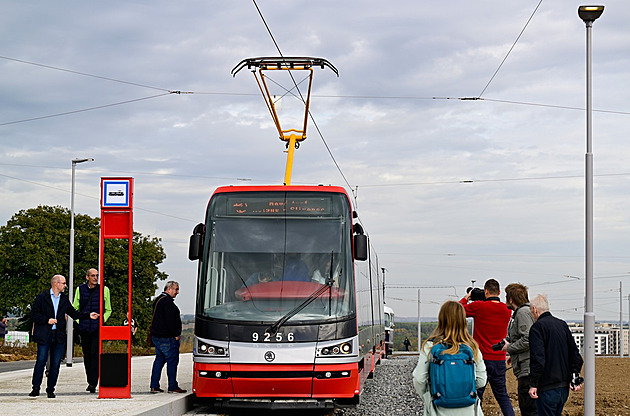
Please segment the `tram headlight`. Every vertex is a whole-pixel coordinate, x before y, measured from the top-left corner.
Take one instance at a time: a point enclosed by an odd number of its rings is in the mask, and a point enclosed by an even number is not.
[[[352,342],[342,342],[344,343],[323,347],[318,350],[318,356],[330,356],[347,355],[352,353]]]
[[[198,345],[197,350],[200,355],[219,356],[228,356],[228,349],[224,347],[215,346],[204,342],[203,341],[197,340]]]

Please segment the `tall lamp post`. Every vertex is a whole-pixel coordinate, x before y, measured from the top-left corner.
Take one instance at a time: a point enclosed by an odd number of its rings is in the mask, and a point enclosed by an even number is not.
[[[621,282],[619,282],[619,358],[623,358],[623,294],[621,293],[622,287]]]
[[[75,168],[77,164],[95,160],[92,158],[85,158],[81,159],[72,159],[72,176],[71,199],[71,214],[70,237],[70,252],[69,275],[69,298],[72,303],[74,291],[73,285],[74,267],[74,207],[75,185]],[[67,343],[66,362],[66,366],[71,367],[73,363],[73,321],[71,317],[68,317],[67,324]]]
[[[421,327],[421,290],[420,287],[417,291],[417,295],[418,303],[417,307],[418,311],[418,342],[417,340],[418,346],[418,353],[420,353],[421,349],[422,340]]]
[[[586,144],[585,167],[585,272],[586,279],[585,290],[584,335],[584,356],[585,360],[584,373],[586,382],[584,389],[584,416],[595,416],[595,316],[593,306],[593,165],[592,142],[592,102],[591,95],[592,91],[591,80],[591,31],[593,22],[600,17],[604,10],[604,6],[579,6],[578,15],[584,22],[586,26]]]
[[[385,278],[386,268],[382,267],[384,268],[381,268],[383,277],[383,281],[382,285],[383,291],[383,304],[386,304],[385,295]]]

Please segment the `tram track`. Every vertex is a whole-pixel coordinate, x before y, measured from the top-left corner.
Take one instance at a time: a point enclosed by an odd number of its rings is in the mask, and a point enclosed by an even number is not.
[[[257,409],[240,410],[231,412],[213,413],[207,408],[197,407],[186,415],[209,416],[219,415],[224,416],[265,416],[269,415],[278,416],[298,415],[303,416],[388,416],[397,414],[404,415],[417,415],[422,414],[422,404],[413,387],[411,374],[417,362],[417,356],[410,356],[394,356],[388,359],[383,359],[376,369],[373,378],[367,381],[359,404],[353,408],[342,408],[331,410],[312,410],[264,411]]]

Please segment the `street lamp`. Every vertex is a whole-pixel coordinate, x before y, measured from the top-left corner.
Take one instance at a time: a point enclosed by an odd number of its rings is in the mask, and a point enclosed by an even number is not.
[[[585,168],[585,282],[584,345],[584,354],[585,362],[584,369],[585,379],[590,381],[585,383],[584,394],[584,416],[591,416],[595,415],[595,328],[595,316],[593,308],[593,169],[592,136],[591,61],[591,30],[593,22],[603,14],[604,6],[579,6],[578,15],[584,22],[586,26],[586,145]]]
[[[382,269],[381,267],[383,278],[382,286],[383,290],[383,304],[386,304],[385,295],[385,278],[386,268],[383,267]]]
[[[619,358],[623,358],[623,296],[622,291],[621,293],[622,287],[621,282],[619,282],[619,339]]]
[[[72,176],[71,199],[71,214],[70,237],[70,254],[69,277],[69,298],[72,303],[73,301],[73,286],[74,264],[74,207],[75,185],[75,170],[76,164],[94,161],[94,158],[86,158],[82,159],[72,159]],[[66,364],[67,367],[71,367],[73,362],[73,321],[71,317],[68,317],[67,324],[67,341]]]
[[[421,290],[422,289],[418,288],[417,293],[417,299],[418,319],[418,342],[417,340],[418,346],[418,353],[420,353],[421,349],[422,340],[421,329]]]

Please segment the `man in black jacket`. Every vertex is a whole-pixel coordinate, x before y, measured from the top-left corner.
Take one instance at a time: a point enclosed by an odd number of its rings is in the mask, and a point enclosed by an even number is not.
[[[40,293],[35,299],[31,308],[31,317],[34,323],[34,327],[32,340],[37,343],[37,358],[32,377],[32,390],[29,394],[30,397],[38,397],[48,356],[50,351],[51,365],[47,383],[47,398],[55,398],[54,392],[59,373],[60,364],[65,350],[66,336],[66,314],[75,319],[98,319],[99,314],[94,312],[90,313],[81,313],[73,308],[67,296],[63,292],[66,286],[66,278],[61,275],[55,275],[51,280],[51,289]]]
[[[165,286],[163,293],[158,296],[154,302],[153,311],[153,319],[150,327],[152,339],[155,349],[156,356],[153,364],[151,377],[150,388],[152,393],[164,392],[160,387],[160,379],[162,368],[167,365],[168,393],[186,393],[186,391],[180,388],[177,381],[177,368],[179,360],[179,351],[182,326],[179,308],[174,303],[174,299],[179,292],[179,284],[174,281],[168,281]]]
[[[546,295],[538,295],[530,302],[530,310],[535,321],[529,332],[530,358],[530,396],[535,399],[539,416],[554,415],[560,416],[569,394],[569,389],[579,391],[582,386],[581,382],[578,378],[584,361],[581,356],[566,322],[551,315]]]

